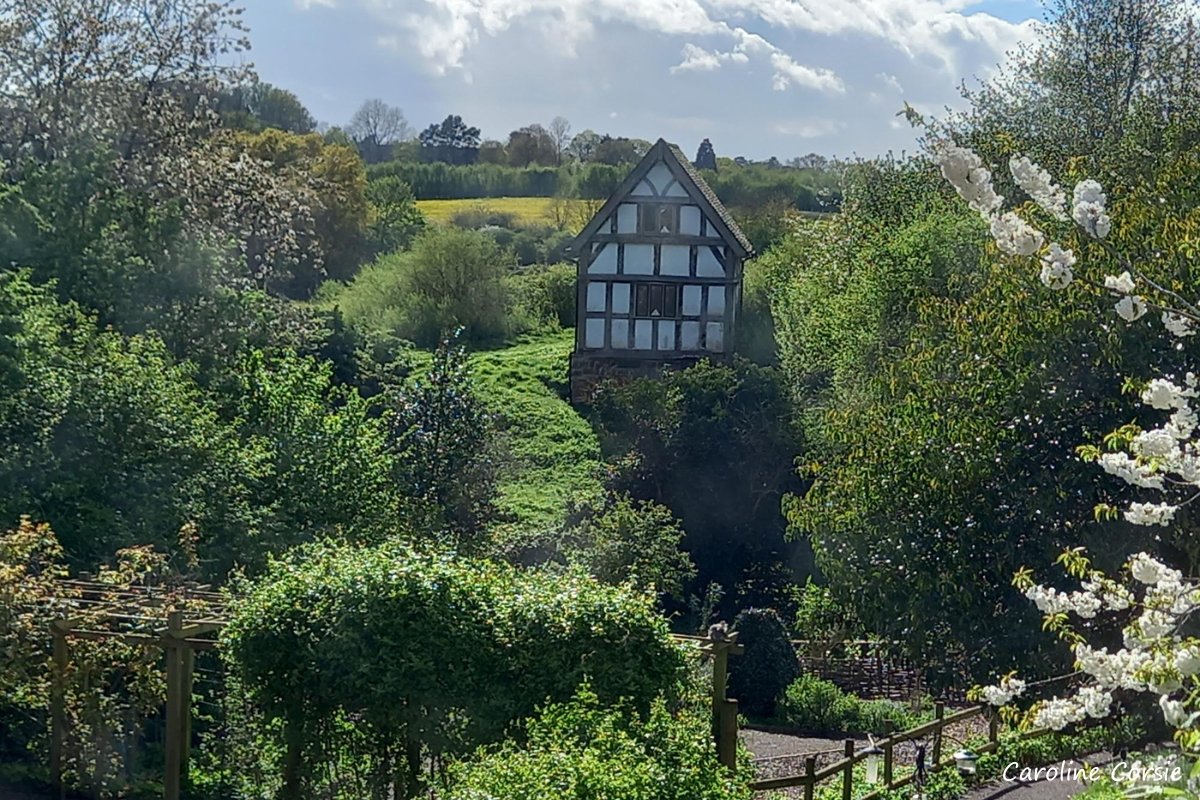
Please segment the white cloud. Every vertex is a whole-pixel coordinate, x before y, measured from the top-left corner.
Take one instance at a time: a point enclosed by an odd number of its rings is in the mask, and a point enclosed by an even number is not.
[[[719,68],[722,62],[721,56],[716,53],[708,51],[694,44],[686,43],[683,48],[682,54],[683,58],[682,62],[670,68],[670,73],[676,73],[690,71],[710,71]]]
[[[778,52],[771,54],[770,63],[775,70],[772,85],[775,90],[782,91],[793,85],[824,92],[841,94],[845,92],[845,85],[837,75],[828,69],[814,68],[799,64],[786,54]]]
[[[879,72],[876,76],[883,84],[898,93],[903,94],[904,90],[903,86],[898,78],[893,74],[885,72]]]

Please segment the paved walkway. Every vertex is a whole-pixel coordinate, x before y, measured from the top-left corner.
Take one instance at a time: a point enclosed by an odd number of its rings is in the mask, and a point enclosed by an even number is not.
[[[998,780],[973,789],[965,796],[963,800],[1067,800],[1081,793],[1086,787],[1084,783],[1077,779],[1062,779],[1048,780],[1042,779],[1035,781],[1010,781]],[[1071,769],[1084,769],[1109,763],[1113,759],[1110,753],[1097,753],[1078,760],[1065,761],[1066,766]]]

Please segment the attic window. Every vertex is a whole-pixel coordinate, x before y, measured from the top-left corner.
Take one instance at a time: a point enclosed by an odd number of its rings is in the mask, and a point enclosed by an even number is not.
[[[638,232],[643,233],[672,234],[679,232],[679,204],[641,203],[639,207],[639,221]]]

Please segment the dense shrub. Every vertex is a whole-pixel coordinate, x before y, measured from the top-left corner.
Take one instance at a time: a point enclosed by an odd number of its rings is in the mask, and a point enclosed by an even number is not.
[[[264,579],[250,587],[224,634],[225,651],[235,675],[268,723],[286,720],[292,736],[301,737],[307,775],[289,774],[287,796],[301,796],[301,785],[348,747],[364,755],[376,782],[393,783],[401,772],[411,787],[428,756],[464,752],[502,737],[513,721],[529,716],[541,703],[567,701],[586,679],[599,701],[609,706],[624,698],[645,713],[654,698],[677,681],[683,660],[650,600],[573,573],[557,575],[447,555],[421,555],[395,543],[372,550],[329,546],[310,548],[304,558],[274,565]],[[406,753],[405,764],[394,763],[396,753]]]
[[[484,797],[512,800],[592,800],[596,798],[637,798],[641,800],[743,800],[752,796],[744,783],[738,782],[716,759],[706,714],[687,711],[673,715],[662,701],[656,701],[645,720],[626,708],[607,708],[586,688],[572,702],[547,707],[527,724],[528,741],[520,744],[511,741],[453,769],[447,800],[477,800]]]
[[[508,319],[509,301],[504,279],[516,267],[511,252],[500,247],[488,235],[474,231],[450,227],[429,229],[417,239],[411,251],[385,256],[363,269],[353,282],[345,285],[331,283],[323,286],[318,298],[323,306],[340,308],[346,323],[365,335],[386,334],[409,340],[423,347],[434,347],[443,336],[461,327],[465,342],[476,344],[496,342],[512,331]]]
[[[515,312],[524,315],[532,326],[544,324],[566,328],[574,327],[576,310],[576,266],[566,263],[527,266],[510,276],[507,284],[513,298]]]
[[[368,167],[368,176],[371,180],[387,176],[395,176],[407,183],[418,199],[449,199],[514,196],[548,197],[556,195],[571,182],[568,168],[540,167],[514,167],[492,164],[454,165],[442,163],[422,163],[399,161],[392,161]]]
[[[783,692],[800,674],[799,663],[785,625],[774,609],[751,609],[740,612],[734,621],[734,629],[738,634],[738,643],[744,646],[744,653],[731,663],[729,684],[730,694],[737,699],[741,710],[748,714],[768,716],[774,712],[776,702]]]
[[[926,711],[916,715],[903,704],[887,700],[864,700],[845,692],[830,682],[808,675],[803,675],[786,688],[777,718],[789,725],[813,733],[865,733],[882,734],[889,722],[896,731],[914,727],[931,716]]]

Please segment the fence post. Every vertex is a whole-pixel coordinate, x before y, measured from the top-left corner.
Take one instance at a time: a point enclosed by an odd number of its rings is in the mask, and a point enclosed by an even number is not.
[[[736,760],[738,733],[738,704],[736,700],[724,699],[721,706],[721,712],[719,720],[718,751],[718,760],[732,772],[736,770]]]
[[[942,736],[943,726],[939,724],[934,733],[931,768],[936,768],[941,761]],[[937,701],[935,704],[935,720],[940,723],[943,720],[945,712],[945,705],[943,701]]]
[[[885,787],[890,788],[893,781],[893,763],[894,759],[892,735],[894,730],[894,724],[890,721],[884,722],[884,733],[886,737],[883,749],[884,751],[884,768],[883,781]]]
[[[847,764],[843,773],[843,800],[851,800],[852,796],[852,787],[854,763],[852,760],[855,752],[855,741],[852,739],[846,739],[844,743],[844,754],[847,760]]]
[[[816,760],[815,756],[809,756],[805,758],[805,773],[806,781],[804,784],[804,800],[813,800],[815,785]]]
[[[1000,718],[997,709],[992,709],[989,716],[989,742],[993,744],[999,743],[998,742]]]
[[[63,771],[65,731],[67,725],[65,703],[65,688],[66,672],[69,660],[69,647],[65,632],[59,622],[51,624],[53,640],[53,668],[51,688],[51,726],[50,773],[55,796],[61,798],[65,798],[65,786],[63,780]]]

